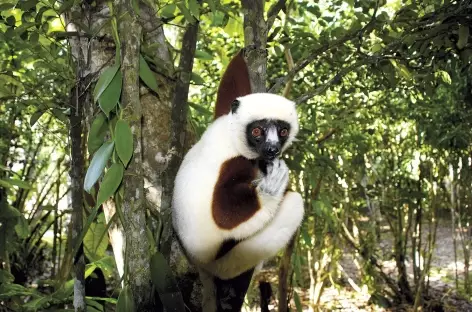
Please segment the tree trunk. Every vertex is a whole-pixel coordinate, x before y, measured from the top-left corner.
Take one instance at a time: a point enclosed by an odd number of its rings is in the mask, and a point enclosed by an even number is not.
[[[79,101],[78,95],[80,88],[76,87],[71,91],[70,102],[71,111],[70,116],[70,139],[71,151],[70,155],[71,159],[70,164],[72,211],[71,224],[72,222],[72,240],[75,244],[76,239],[80,239],[80,235],[83,225],[83,191],[84,163],[84,157],[82,147],[82,128],[83,108]],[[74,261],[74,270],[75,274],[74,289],[74,298],[73,302],[75,311],[86,311],[85,296],[85,280],[84,276],[85,268],[85,261],[83,251],[83,245],[81,245]]]

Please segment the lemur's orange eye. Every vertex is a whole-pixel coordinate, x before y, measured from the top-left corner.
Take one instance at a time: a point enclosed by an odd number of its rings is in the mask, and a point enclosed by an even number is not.
[[[257,127],[252,130],[252,135],[253,137],[257,137],[261,136],[262,132],[260,128]]]
[[[286,129],[282,129],[280,132],[280,136],[285,137],[288,135],[288,130]]]

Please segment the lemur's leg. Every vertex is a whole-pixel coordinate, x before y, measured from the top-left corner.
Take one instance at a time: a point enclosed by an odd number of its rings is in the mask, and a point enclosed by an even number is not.
[[[221,258],[214,261],[205,266],[205,269],[221,279],[228,279],[233,278],[254,267],[262,261],[276,255],[278,251],[285,247],[294,234],[301,223],[304,213],[303,200],[300,194],[295,192],[288,192],[285,196],[277,213],[271,221],[261,231],[237,244],[234,248]]]

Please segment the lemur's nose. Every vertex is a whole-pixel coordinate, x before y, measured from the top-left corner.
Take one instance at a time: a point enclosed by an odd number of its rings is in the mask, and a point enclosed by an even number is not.
[[[280,151],[280,150],[277,146],[273,145],[269,145],[264,151],[265,156],[269,158],[275,158]]]

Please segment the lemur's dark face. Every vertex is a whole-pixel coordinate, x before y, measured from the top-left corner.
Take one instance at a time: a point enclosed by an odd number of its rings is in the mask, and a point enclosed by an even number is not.
[[[289,136],[290,128],[290,124],[282,120],[263,119],[249,123],[246,128],[246,136],[248,144],[253,150],[259,154],[262,159],[270,161],[279,156],[285,143]]]

